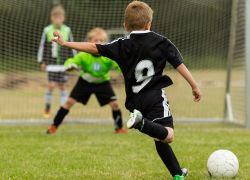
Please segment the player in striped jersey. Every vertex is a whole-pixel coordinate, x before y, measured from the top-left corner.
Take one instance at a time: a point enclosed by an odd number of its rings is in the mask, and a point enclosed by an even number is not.
[[[58,30],[61,32],[66,41],[70,41],[73,42],[73,36],[71,30],[68,26],[64,25],[63,23],[65,19],[65,12],[62,6],[55,6],[51,11],[51,18],[52,24],[44,28],[41,39],[38,54],[38,61],[41,65],[41,69],[48,72],[48,89],[46,93],[46,106],[43,114],[44,118],[49,118],[50,114],[50,110],[53,93],[56,83],[58,83],[61,91],[60,100],[61,105],[66,101],[67,97],[66,85],[67,79],[67,75],[64,71],[64,67],[63,65],[66,59],[76,55],[76,51],[61,46],[50,40],[53,36],[53,31]]]

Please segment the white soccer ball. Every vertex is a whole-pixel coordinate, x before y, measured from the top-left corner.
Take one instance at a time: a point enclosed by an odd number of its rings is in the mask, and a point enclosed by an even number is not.
[[[209,175],[215,178],[231,178],[235,177],[238,171],[239,167],[239,165],[237,157],[236,158],[235,154],[228,150],[217,150],[211,154],[207,162],[207,168]]]

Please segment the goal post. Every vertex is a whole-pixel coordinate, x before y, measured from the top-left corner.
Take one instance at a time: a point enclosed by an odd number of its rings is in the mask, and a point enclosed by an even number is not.
[[[246,11],[245,9],[246,15],[246,21],[245,19],[246,27],[246,31],[245,29],[246,37],[246,128],[249,129],[250,129],[250,0],[245,0],[246,2]]]
[[[224,121],[230,123],[242,125],[249,129],[250,129],[250,50],[250,0],[232,0],[232,14],[231,19],[230,38],[228,56],[227,79],[226,93],[225,98]]]
[[[233,2],[232,0],[231,17],[231,21],[229,45],[228,51],[227,66],[227,72],[226,91],[225,97],[224,114],[224,121],[226,121],[228,116],[228,118],[229,121],[233,121],[233,113],[231,101],[230,88],[231,72],[233,63],[233,59],[236,35],[236,31],[237,19],[238,0],[234,0]]]
[[[108,29],[106,30],[107,34],[107,42],[110,42],[115,39],[121,37],[127,37],[129,35],[129,31],[128,33],[124,28],[110,28],[112,29]]]

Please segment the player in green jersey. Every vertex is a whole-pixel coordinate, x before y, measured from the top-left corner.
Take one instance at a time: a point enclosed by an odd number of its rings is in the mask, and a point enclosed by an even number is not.
[[[118,71],[122,72],[116,62],[115,62],[108,58],[101,56],[95,56],[87,53],[81,52],[76,56],[67,60],[64,64],[66,71],[70,71],[78,68],[79,65],[82,65],[82,71],[80,72],[80,76],[68,99],[66,101],[61,107],[55,117],[52,125],[47,129],[47,134],[51,134],[55,132],[60,124],[61,124],[64,118],[68,113],[70,108],[77,102],[81,102],[82,104],[86,105],[91,94],[94,93],[96,96],[101,106],[109,104],[112,110],[114,120],[115,124],[115,128],[117,133],[127,133],[127,130],[122,128],[122,120],[121,113],[118,102],[109,81],[110,77],[108,73],[111,66],[115,67]],[[106,43],[106,33],[103,29],[99,28],[93,28],[88,34],[88,40],[89,42],[101,44]]]

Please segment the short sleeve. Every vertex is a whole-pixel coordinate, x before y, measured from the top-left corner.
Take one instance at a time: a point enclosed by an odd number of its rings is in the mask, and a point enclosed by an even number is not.
[[[117,61],[119,58],[119,41],[117,40],[110,43],[106,44],[96,44],[96,46],[98,50],[99,54],[105,57],[107,57],[115,61]]]
[[[166,58],[167,58],[166,60],[175,68],[176,68],[184,62],[184,61],[179,51],[172,42],[169,41],[169,45],[168,43]]]
[[[111,62],[112,66],[116,68],[119,72],[122,72],[120,68],[116,62],[111,60]]]
[[[39,63],[43,63],[44,59],[44,47],[47,37],[45,29],[44,28],[42,35],[39,47],[37,59]]]

